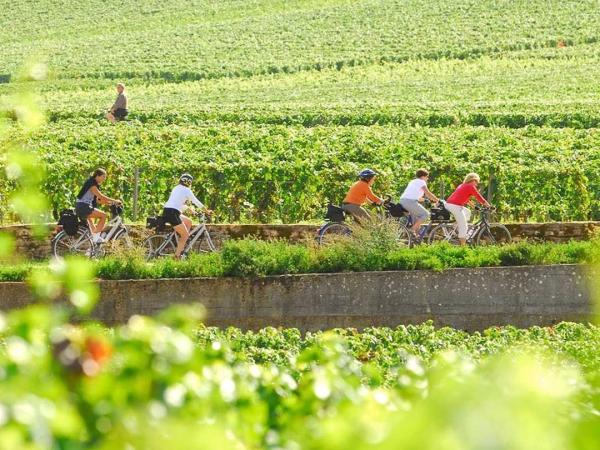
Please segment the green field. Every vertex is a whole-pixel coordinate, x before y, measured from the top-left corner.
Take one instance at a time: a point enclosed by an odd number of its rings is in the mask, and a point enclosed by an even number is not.
[[[504,220],[536,221],[600,219],[599,151],[600,97],[600,7],[596,1],[370,1],[206,1],[144,2],[143,6],[116,2],[83,1],[65,8],[49,1],[18,2],[0,13],[0,40],[4,52],[0,65],[0,103],[12,118],[10,94],[24,88],[37,90],[49,123],[25,139],[47,165],[48,176],[45,187],[54,210],[72,205],[76,189],[90,170],[101,164],[113,175],[107,190],[124,198],[131,218],[134,169],[141,171],[139,219],[158,210],[180,172],[189,171],[198,178],[197,191],[217,213],[217,221],[289,222],[319,220],[326,201],[339,202],[357,170],[369,165],[383,172],[376,189],[396,196],[416,168],[424,165],[432,170],[432,187],[446,194],[472,169],[481,173]],[[113,101],[115,82],[127,83],[131,113],[127,124],[110,125],[100,117]],[[24,63],[43,60],[48,66],[48,79],[34,84],[18,81]],[[0,201],[4,220],[12,220],[5,196]],[[13,189],[3,174],[0,184],[3,190]]]

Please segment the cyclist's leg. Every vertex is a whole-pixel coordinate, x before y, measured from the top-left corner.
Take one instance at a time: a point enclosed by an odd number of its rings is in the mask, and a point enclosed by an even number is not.
[[[87,219],[90,225],[90,229],[93,234],[101,233],[104,229],[106,223],[106,219],[107,215],[102,211],[98,209],[94,209],[90,214]],[[94,219],[98,219],[97,220],[94,226]]]
[[[421,226],[430,216],[430,213],[416,200],[402,199],[400,201],[401,206],[409,212],[412,218],[413,223],[411,229],[413,234],[417,235]]]
[[[192,230],[192,220],[186,216],[182,214],[181,213],[180,217],[182,221],[186,226],[188,230],[188,232]]]
[[[458,230],[458,237],[460,245],[465,245],[466,243],[468,227],[468,219],[465,213],[466,210],[469,218],[470,216],[470,212],[467,208],[449,203],[446,203],[445,206],[448,211],[453,215],[456,221]]]
[[[353,217],[355,221],[361,225],[371,220],[371,216],[362,206],[354,204],[347,203],[342,204],[342,209]]]
[[[182,223],[178,224],[173,227],[179,236],[178,244],[175,253],[175,258],[179,258],[181,255],[189,237],[189,232],[186,224],[182,222]]]

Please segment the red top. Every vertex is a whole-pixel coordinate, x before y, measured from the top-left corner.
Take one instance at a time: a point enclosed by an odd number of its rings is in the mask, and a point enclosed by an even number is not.
[[[481,195],[473,184],[469,183],[465,184],[463,183],[457,187],[455,191],[450,195],[446,201],[449,203],[460,206],[463,206],[468,203],[471,197],[475,197],[478,202],[482,204],[486,203],[485,199]]]

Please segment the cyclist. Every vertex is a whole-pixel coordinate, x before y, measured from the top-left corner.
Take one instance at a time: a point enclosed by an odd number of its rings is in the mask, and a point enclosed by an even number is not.
[[[351,186],[342,203],[342,209],[351,215],[358,223],[362,223],[365,220],[370,220],[371,218],[370,214],[362,207],[368,201],[380,205],[384,204],[384,200],[376,196],[373,192],[371,187],[373,184],[377,175],[375,171],[371,169],[364,169],[358,174],[359,180]]]
[[[99,243],[104,241],[99,234],[104,230],[107,214],[96,208],[98,203],[109,205],[115,204],[120,205],[122,204],[121,200],[113,199],[101,193],[98,187],[107,179],[107,172],[101,168],[97,168],[85,182],[77,195],[77,199],[75,209],[77,216],[87,221],[92,237],[93,243]]]
[[[430,212],[421,205],[425,197],[429,198],[433,203],[437,204],[440,200],[434,194],[430,192],[427,186],[427,182],[429,177],[429,173],[425,168],[421,168],[416,171],[416,178],[410,181],[400,197],[400,205],[410,213],[413,223],[411,229],[414,235],[417,236],[421,225],[430,217]]]
[[[191,190],[191,186],[193,182],[193,178],[189,173],[185,173],[179,178],[179,183],[171,192],[168,201],[164,204],[163,215],[165,222],[170,223],[179,236],[178,244],[175,253],[175,259],[180,259],[182,252],[189,237],[189,234],[192,227],[192,220],[181,213],[187,201],[192,203],[199,208],[206,210],[207,214],[212,213],[196,197]]]
[[[458,238],[461,245],[465,245],[468,231],[468,223],[471,216],[471,212],[465,205],[474,197],[478,202],[486,207],[492,207],[477,189],[477,185],[481,182],[478,174],[474,173],[468,173],[464,180],[448,198],[445,203],[445,207],[454,217],[457,223],[458,231]]]

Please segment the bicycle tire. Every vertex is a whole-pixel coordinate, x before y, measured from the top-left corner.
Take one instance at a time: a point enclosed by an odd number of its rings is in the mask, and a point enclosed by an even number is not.
[[[439,242],[448,242],[454,245],[458,245],[459,243],[455,225],[451,223],[440,223],[431,229],[428,236],[427,242],[431,244]]]
[[[317,239],[319,245],[324,245],[329,242],[333,241],[340,238],[349,237],[352,233],[352,232],[349,226],[343,223],[335,222],[331,222],[326,224],[320,229],[318,234]]]
[[[172,256],[175,254],[176,246],[172,234],[155,234],[148,237],[144,242],[144,246],[147,260],[168,256]]]
[[[398,230],[396,234],[396,241],[399,246],[404,247],[412,247],[414,243],[413,235],[412,231],[408,229],[405,225],[399,222],[398,225]]]
[[[205,231],[202,236],[195,241],[190,250],[195,253],[204,253],[215,252],[216,248],[208,231]]]
[[[88,257],[94,256],[95,250],[95,246],[87,229],[80,227],[75,235],[69,235],[63,230],[56,235],[52,241],[52,253],[55,258],[62,258],[68,255],[78,255]]]
[[[97,248],[96,253],[96,257],[103,257],[107,254],[111,254],[119,252],[120,250],[125,251],[131,250],[135,247],[133,241],[124,227],[116,232],[114,237]]]
[[[477,234],[475,238],[475,245],[479,246],[490,245],[504,245],[508,244],[512,242],[512,237],[508,229],[504,225],[500,224],[490,224],[482,228]]]

